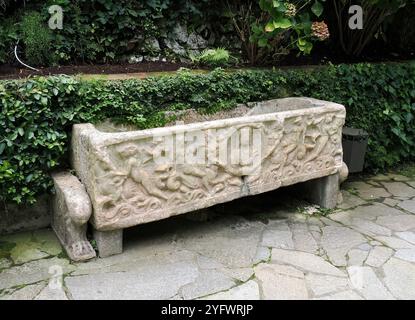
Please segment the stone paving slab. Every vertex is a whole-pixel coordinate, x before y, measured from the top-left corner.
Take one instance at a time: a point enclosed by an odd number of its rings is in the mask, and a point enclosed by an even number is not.
[[[384,285],[379,279],[372,268],[366,267],[352,266],[347,269],[349,276],[350,281],[354,289],[360,293],[364,298],[372,300],[394,300],[394,298]]]
[[[43,282],[40,283],[31,285],[28,285],[20,289],[10,290],[5,290],[5,294],[4,295],[0,297],[0,300],[30,300],[35,299],[42,290],[42,289],[47,285]]]
[[[356,207],[361,205],[367,203],[367,202],[351,192],[344,190],[342,190],[342,194],[343,202],[337,206],[339,207],[337,208],[344,209],[348,209]]]
[[[310,288],[314,295],[318,296],[322,296],[327,294],[339,292],[346,290],[350,290],[351,286],[349,280],[345,278],[336,277],[325,275],[319,275],[311,273],[306,276],[306,280],[309,288]]]
[[[368,251],[366,251],[359,249],[351,249],[348,253],[347,255],[348,259],[348,266],[359,266],[363,265],[364,262],[368,256]]]
[[[328,257],[331,263],[336,266],[347,266],[346,256],[349,251],[353,248],[357,246],[366,242],[366,238],[359,233],[347,227],[342,227],[328,226],[323,228],[323,233],[321,241],[321,245]]]
[[[143,299],[168,299],[173,297],[179,292],[180,288],[190,283],[197,281],[199,274],[196,264],[190,264],[185,262],[161,266],[155,265],[150,269],[137,267],[136,271],[99,273],[77,276],[65,277],[65,284],[73,298],[79,300],[86,300],[113,299],[120,300]]]
[[[53,300],[76,299],[213,299],[235,300],[266,299],[320,299],[324,300],[395,299],[415,299],[415,179],[396,174],[372,176],[367,180],[346,182],[343,192],[344,203],[325,216],[317,209],[313,212],[303,208],[309,205],[280,190],[248,199],[243,199],[209,209],[206,219],[188,219],[183,216],[125,230],[125,249],[122,254],[84,263],[71,263],[62,251],[60,244],[50,229],[46,229],[0,237],[0,299],[22,299]]]
[[[401,208],[411,213],[415,214],[415,200],[406,200],[401,202],[397,205]]]
[[[352,290],[349,290],[325,296],[318,298],[315,299],[317,300],[363,300],[363,298],[353,291]]]
[[[35,298],[35,300],[68,300],[67,296],[63,288],[64,287],[55,287],[47,285]]]
[[[43,259],[29,262],[19,266],[16,266],[0,271],[0,290],[19,286],[23,286],[50,279],[51,277],[56,271],[65,274],[75,270],[75,266],[71,265],[67,259],[62,259],[55,257],[51,259]]]
[[[385,188],[380,185],[375,186],[372,184],[361,181],[356,181],[358,182],[346,182],[345,186],[347,190],[351,190],[352,192],[357,194],[361,199],[366,200],[374,200],[383,198],[387,198],[392,196]]]
[[[389,193],[396,197],[405,198],[407,197],[410,198],[415,196],[415,189],[403,182],[382,182],[383,185]]]
[[[394,296],[398,299],[411,300],[415,300],[415,265],[405,261],[399,260],[401,259],[391,258],[383,267],[382,269],[385,276],[384,281],[387,287]]]
[[[379,246],[377,246],[371,250],[365,262],[365,264],[369,265],[369,266],[377,268],[381,267],[393,254],[394,252],[393,250],[387,247]]]
[[[260,300],[259,287],[256,281],[251,280],[243,284],[230,289],[230,290],[218,293],[202,298],[202,300]]]
[[[283,299],[290,300],[307,300],[309,297],[303,272],[300,271],[292,267],[288,266],[269,264],[260,264],[255,269],[256,278],[258,279],[262,289],[263,297],[266,300],[279,300]]]

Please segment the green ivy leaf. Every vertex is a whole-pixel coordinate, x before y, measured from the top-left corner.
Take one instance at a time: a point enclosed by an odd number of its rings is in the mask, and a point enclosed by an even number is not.
[[[42,97],[41,100],[41,104],[46,106],[48,101],[47,97]]]
[[[279,19],[274,21],[273,23],[275,28],[278,29],[276,28],[282,29],[286,29],[292,26],[292,24],[290,20],[286,18],[281,18]]]
[[[305,54],[310,54],[311,51],[313,47],[313,44],[310,42],[304,39],[299,39],[298,43],[297,41],[297,46],[300,50],[301,51]]]
[[[320,17],[322,14],[324,9],[322,4],[317,0],[316,0],[312,7],[311,6],[311,11],[318,17]]]
[[[276,27],[275,26],[273,22],[274,21],[271,21],[267,23],[265,27],[265,31],[267,32],[271,32],[275,30]]]
[[[28,183],[32,180],[33,176],[33,174],[29,174],[25,179],[26,183]]]

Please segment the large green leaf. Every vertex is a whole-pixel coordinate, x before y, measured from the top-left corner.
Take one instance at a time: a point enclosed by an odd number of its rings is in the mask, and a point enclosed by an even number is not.
[[[275,26],[275,25],[273,21],[271,21],[267,23],[265,27],[265,31],[267,32],[271,32],[274,31],[276,27]]]
[[[277,20],[272,21],[275,29],[279,28],[282,29],[286,29],[292,26],[292,24],[290,20],[286,18],[281,18]]]
[[[317,0],[316,0],[312,7],[311,6],[311,11],[318,17],[320,17],[322,14],[324,9],[322,4]]]

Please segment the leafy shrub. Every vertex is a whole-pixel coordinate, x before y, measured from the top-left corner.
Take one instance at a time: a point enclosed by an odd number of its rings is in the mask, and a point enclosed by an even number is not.
[[[13,47],[16,43],[18,38],[17,33],[17,28],[14,23],[13,19],[5,19],[2,23],[2,27],[0,27],[0,63],[5,63],[11,61],[13,56]]]
[[[325,31],[314,34],[313,29],[313,21],[321,16],[323,12],[323,6],[321,2],[317,0],[300,0],[289,2],[282,0],[260,0],[259,2],[262,10],[267,13],[264,21],[252,26],[253,30],[253,34],[250,41],[256,41],[260,47],[266,47],[275,51],[275,54],[287,54],[295,47],[302,53],[309,54],[312,49],[314,40],[325,40],[329,35],[326,24],[324,24]]]
[[[228,64],[229,61],[231,57],[229,51],[223,48],[217,48],[215,49],[205,49],[201,54],[194,57],[192,55],[191,58],[193,63],[205,65],[213,67],[222,67]]]
[[[12,1],[8,14],[13,15],[20,19],[23,13],[31,10],[41,12],[46,20],[48,16],[47,7],[53,4],[60,5],[64,12],[64,28],[51,31],[53,48],[49,51],[54,53],[60,63],[85,62],[105,63],[125,61],[127,56],[133,54],[145,54],[152,53],[146,47],[146,39],[155,38],[160,41],[161,47],[165,54],[170,54],[165,41],[170,39],[172,31],[177,24],[186,25],[189,31],[194,31],[213,42],[211,46],[224,46],[231,50],[239,51],[239,39],[242,43],[242,51],[252,64],[274,61],[294,48],[304,52],[309,52],[316,38],[311,36],[311,21],[322,13],[322,0],[260,0],[145,0],[141,1],[119,0],[49,0],[42,2],[37,1],[28,2]]]
[[[166,37],[176,24],[180,21],[185,21],[190,28],[197,30],[202,26],[211,30],[215,30],[213,26],[221,13],[219,0],[142,0],[138,1],[124,0],[58,0],[34,1],[0,0],[0,31],[3,27],[3,17],[13,17],[20,21],[25,14],[35,11],[41,13],[46,23],[49,16],[48,7],[52,5],[60,5],[64,12],[63,29],[51,32],[53,48],[48,50],[54,53],[58,60],[63,63],[86,62],[105,63],[118,61],[125,61],[126,56],[144,50],[144,41],[146,37]],[[13,48],[7,45],[7,51]]]
[[[402,161],[415,159],[415,63],[411,64],[363,64],[334,66],[305,74],[301,72],[291,74],[288,82],[294,86],[293,95],[299,95],[312,96],[320,99],[333,101],[343,104],[347,107],[346,125],[364,129],[370,133],[366,166],[370,169],[382,169],[393,166]]]
[[[282,0],[228,0],[226,9],[234,27],[235,32],[242,42],[242,48],[251,64],[269,62],[278,60],[283,56],[288,54],[295,49],[301,53],[309,54],[313,47],[313,43],[319,40],[326,40],[329,35],[327,25],[321,22],[317,26],[317,30],[313,28],[313,21],[318,20],[321,16],[323,12],[323,7],[322,3],[326,0],[294,0],[290,1]]]
[[[29,78],[25,81],[0,81],[0,201],[33,202],[36,196],[51,189],[51,184],[48,172],[67,165],[67,151],[72,124],[83,122],[96,122],[110,117],[120,122],[131,123],[143,128],[163,125],[169,120],[164,117],[165,110],[194,108],[204,112],[210,112],[233,107],[238,103],[292,96],[310,96],[344,104],[347,109],[347,125],[366,129],[370,134],[367,162],[368,169],[377,170],[408,160],[415,160],[415,64],[358,64],[324,67],[309,71],[293,71],[285,72],[272,70],[225,72],[220,68],[206,74],[194,74],[186,69],[172,76],[153,77],[142,80],[104,81],[82,81],[75,78],[62,76]]]
[[[52,185],[45,173],[59,166],[63,155],[66,151],[67,137],[67,130],[73,121],[80,121],[73,116],[77,114],[76,103],[75,79],[64,78],[38,78],[24,82],[12,81],[5,82],[0,84],[0,103],[2,111],[0,117],[0,190],[1,198],[19,203],[23,201],[34,202],[34,194],[47,190]]]
[[[131,1],[123,0],[119,1],[111,0],[85,0],[71,1],[63,0],[61,5],[64,11],[64,29],[54,32],[56,47],[56,53],[62,61],[76,60],[86,62],[93,61],[102,63],[106,63],[114,61],[119,58],[139,41],[140,34],[152,34],[156,28],[150,18],[150,14],[140,1]]]
[[[51,53],[52,37],[51,32],[47,25],[43,20],[42,16],[37,12],[31,12],[24,15],[20,24],[21,29],[21,33],[25,47],[25,55],[27,60],[29,64],[38,65],[47,65],[53,61],[53,53]]]
[[[118,61],[124,61],[128,54],[146,52],[145,39],[154,37],[161,38],[165,37],[178,21],[184,21],[196,28],[208,22],[213,0],[144,0],[140,1],[122,0],[80,0],[74,1],[62,0],[52,2],[61,6],[64,12],[64,28],[53,32],[56,56],[63,62],[84,62],[107,63]]]

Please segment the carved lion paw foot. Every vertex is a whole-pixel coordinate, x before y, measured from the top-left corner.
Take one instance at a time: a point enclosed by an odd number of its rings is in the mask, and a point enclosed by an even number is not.
[[[74,242],[68,249],[68,253],[71,259],[75,261],[87,260],[96,257],[96,253],[89,242],[87,241],[77,241],[79,242]]]

